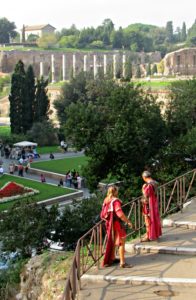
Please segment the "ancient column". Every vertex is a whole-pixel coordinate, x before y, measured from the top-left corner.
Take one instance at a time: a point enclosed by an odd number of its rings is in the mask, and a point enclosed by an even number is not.
[[[93,55],[93,66],[94,76],[94,80],[96,78],[97,74],[97,55]]]
[[[104,63],[103,61],[104,67],[104,74],[106,77],[107,73],[107,56],[108,55],[104,54]]]
[[[40,79],[43,75],[44,76],[43,63],[44,62],[40,62]]]
[[[122,75],[124,79],[126,75],[126,56],[127,55],[123,54],[122,61]]]
[[[84,55],[84,60],[83,71],[86,72],[87,70],[87,55]]]
[[[76,56],[77,55],[73,54],[73,77],[77,76],[76,75]]]
[[[54,55],[52,53],[51,58],[51,76],[52,74],[51,79],[52,83],[56,82],[55,81],[55,67],[54,63],[55,63],[54,59]]]
[[[62,56],[62,80],[65,81],[66,77],[66,57],[64,53]]]
[[[116,79],[116,54],[114,54],[113,57],[113,78]]]

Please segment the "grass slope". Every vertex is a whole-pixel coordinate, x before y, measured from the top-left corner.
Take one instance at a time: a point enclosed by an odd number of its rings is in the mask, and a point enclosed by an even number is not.
[[[36,162],[31,164],[31,167],[34,168],[61,174],[66,174],[69,170],[73,170],[74,169],[79,172],[81,173],[82,167],[86,165],[88,160],[87,157],[83,156],[79,156],[81,157],[73,157],[55,160],[40,162]]]
[[[74,192],[74,190],[68,189],[65,188],[52,185],[35,181],[28,179],[22,178],[15,176],[4,174],[0,179],[0,188],[9,181],[13,181],[22,185],[33,188],[40,191],[40,193],[36,195],[30,197],[30,198],[32,202],[36,202],[48,199],[59,196],[65,195]],[[13,201],[5,203],[0,203],[0,211],[6,210],[7,209],[13,205],[17,200],[13,200]],[[26,198],[22,198],[23,200]]]
[[[3,137],[11,135],[10,134],[10,126],[0,126],[0,138]]]

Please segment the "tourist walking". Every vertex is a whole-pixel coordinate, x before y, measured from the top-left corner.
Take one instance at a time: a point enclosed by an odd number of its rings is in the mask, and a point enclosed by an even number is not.
[[[23,174],[24,168],[22,164],[19,164],[18,167],[18,175],[22,177],[23,177]]]
[[[125,244],[126,232],[121,222],[122,221],[126,223],[129,227],[133,227],[132,223],[128,219],[123,212],[121,206],[122,202],[118,197],[118,189],[115,185],[108,188],[107,195],[103,203],[102,210],[100,215],[101,219],[105,220],[106,229],[107,235],[107,239],[106,248],[103,261],[103,266],[106,267],[119,262],[121,268],[129,268],[133,266],[128,264],[125,261]],[[119,247],[119,253],[120,259],[115,258],[115,250],[116,246]]]
[[[159,213],[158,200],[156,195],[157,191],[157,183],[156,181],[152,179],[151,174],[149,171],[145,171],[142,173],[142,177],[145,183],[144,184],[142,188],[143,197],[142,200],[142,212],[144,217],[146,228],[146,232],[145,236],[141,240],[141,242],[144,242],[158,239],[162,234],[161,223]]]

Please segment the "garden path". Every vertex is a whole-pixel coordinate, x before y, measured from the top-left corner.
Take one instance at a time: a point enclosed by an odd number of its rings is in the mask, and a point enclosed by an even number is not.
[[[58,153],[54,153],[55,159],[60,159],[68,157],[77,157],[82,155],[83,154],[82,150],[81,152],[72,152]],[[12,159],[5,159],[5,157],[1,157],[0,155],[0,158],[3,162],[4,173],[9,173],[9,165],[11,161],[15,161]],[[40,182],[40,176],[32,174],[29,174],[24,172],[24,177],[27,178],[35,180]],[[40,158],[38,158],[38,161],[45,161],[50,160],[49,158],[49,154],[42,154]],[[50,178],[49,179],[46,175],[46,181],[47,183],[57,185],[58,183],[58,181],[54,179]],[[86,188],[82,188],[83,192],[84,198],[89,197],[90,194],[88,189]],[[17,175],[17,172],[14,174]],[[14,162],[17,163],[17,161]]]

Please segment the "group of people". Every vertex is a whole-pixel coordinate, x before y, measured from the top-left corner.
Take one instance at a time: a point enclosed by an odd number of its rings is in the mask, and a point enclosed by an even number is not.
[[[65,177],[65,186],[68,187],[72,187],[72,186],[76,189],[80,189],[82,185],[82,178],[79,173],[79,171],[78,173],[75,169],[72,171],[69,170],[66,174]]]
[[[101,219],[105,220],[106,229],[107,235],[107,239],[106,248],[103,261],[103,266],[106,267],[113,265],[111,264],[119,263],[121,268],[129,268],[133,266],[126,263],[125,260],[125,246],[126,232],[122,222],[126,223],[130,228],[134,227],[132,223],[125,215],[122,209],[122,203],[118,196],[118,189],[115,185],[108,188],[107,195],[103,203],[102,210],[100,215]],[[151,176],[150,171],[143,171],[142,176],[144,183],[142,189],[143,196],[141,200],[142,206],[142,212],[144,219],[146,228],[146,232],[145,236],[141,240],[141,242],[144,242],[156,240],[162,235],[161,223],[160,219],[159,212],[158,202],[156,194],[157,188],[157,183]],[[119,260],[115,255],[117,246],[119,249]]]

